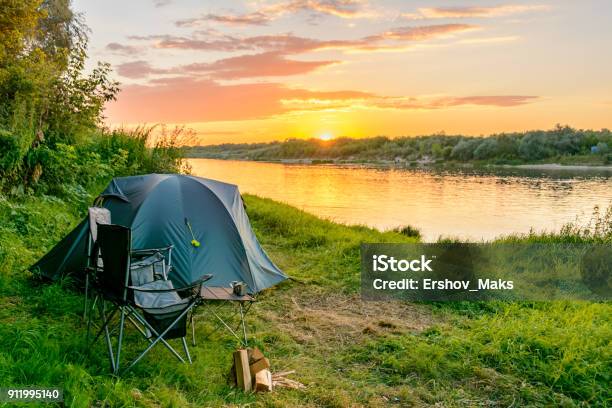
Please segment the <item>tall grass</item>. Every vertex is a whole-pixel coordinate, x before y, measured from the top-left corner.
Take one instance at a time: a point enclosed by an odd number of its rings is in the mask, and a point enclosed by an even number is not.
[[[566,224],[561,228],[559,232],[543,231],[537,231],[533,230],[526,234],[515,234],[500,238],[496,241],[503,242],[518,242],[541,243],[594,243],[601,244],[612,243],[612,204],[607,208],[602,210],[599,206],[595,206],[589,220],[582,222],[578,220]]]

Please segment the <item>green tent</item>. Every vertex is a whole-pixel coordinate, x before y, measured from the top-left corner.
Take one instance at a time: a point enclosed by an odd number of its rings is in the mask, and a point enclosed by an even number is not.
[[[172,256],[173,271],[169,276],[175,285],[186,286],[206,274],[214,275],[206,285],[228,287],[232,281],[242,281],[247,284],[249,293],[256,293],[287,279],[286,275],[271,261],[258,242],[252,230],[237,186],[195,176],[172,174],[152,174],[141,176],[114,178],[96,201],[111,212],[112,223],[130,227],[132,231],[132,245],[134,249],[154,248],[174,245]],[[48,253],[30,268],[51,279],[56,279],[67,274],[82,276],[87,260],[86,250],[89,233],[88,219],[86,218]]]

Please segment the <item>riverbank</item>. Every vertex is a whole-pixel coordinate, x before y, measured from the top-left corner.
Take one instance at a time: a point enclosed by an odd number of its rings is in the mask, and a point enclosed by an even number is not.
[[[315,139],[289,139],[264,143],[237,144],[233,143],[214,145],[188,147],[187,156],[193,158],[204,158],[297,161],[310,162],[336,162],[389,164],[405,166],[438,165],[460,166],[465,165],[510,165],[556,163],[572,165],[612,165],[612,133],[607,129],[596,130],[578,129],[558,125],[551,129],[476,136],[436,134],[419,136],[351,138],[340,137],[327,140]]]
[[[549,170],[553,171],[557,170],[578,171],[590,171],[595,170],[608,171],[612,171],[612,165],[566,165],[558,163],[547,163],[545,164],[529,164],[510,166],[502,166],[505,167],[535,170]]]
[[[496,164],[488,162],[467,162],[424,160],[409,161],[373,160],[366,161],[362,160],[327,159],[308,158],[290,159],[259,159],[255,160],[247,158],[214,155],[208,156],[196,156],[187,154],[187,159],[200,159],[225,160],[285,164],[292,165],[329,165],[360,168],[411,169],[423,169],[427,170],[436,169],[464,171],[464,170],[509,169],[541,170],[546,171],[564,170],[571,171],[600,171],[607,172],[612,171],[612,165],[587,163],[583,164],[545,163],[511,164]]]
[[[53,197],[25,197],[18,200],[0,198],[0,384],[8,385],[61,386],[68,406],[210,406],[252,404],[256,406],[336,406],[437,405],[450,406],[481,405],[600,405],[609,400],[609,335],[612,305],[580,302],[407,304],[399,302],[361,302],[359,296],[359,245],[363,242],[415,242],[412,238],[393,232],[383,233],[370,228],[338,225],[274,201],[246,195],[247,211],[259,240],[272,259],[296,281],[289,281],[261,294],[248,320],[252,345],[260,347],[271,359],[273,371],[296,370],[291,377],[307,385],[304,390],[277,390],[271,394],[245,395],[228,386],[227,380],[234,343],[229,336],[216,336],[190,349],[195,360],[193,366],[181,365],[166,351],[161,348],[142,361],[130,374],[118,380],[109,377],[104,345],[100,342],[90,350],[84,342],[85,328],[81,320],[82,296],[68,279],[52,284],[38,284],[25,269],[73,227],[83,215],[78,207]],[[134,353],[142,344],[135,333],[128,332],[126,353]],[[205,307],[199,311],[199,322],[210,321]],[[203,322],[196,328],[200,336],[209,326]]]

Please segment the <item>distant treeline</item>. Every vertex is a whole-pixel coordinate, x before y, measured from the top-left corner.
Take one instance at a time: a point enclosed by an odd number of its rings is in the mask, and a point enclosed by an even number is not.
[[[403,162],[422,161],[434,162],[453,161],[461,162],[482,161],[498,164],[515,164],[531,162],[584,162],[594,164],[603,164],[612,163],[612,132],[606,129],[600,130],[580,130],[565,126],[557,125],[554,129],[512,133],[495,134],[487,137],[472,137],[457,135],[436,134],[427,136],[388,138],[383,136],[359,139],[340,138],[324,142],[318,139],[289,139],[283,142],[244,144],[225,144],[210,146],[196,146],[189,148],[187,156],[213,158],[263,160],[303,159],[347,161],[399,161]]]

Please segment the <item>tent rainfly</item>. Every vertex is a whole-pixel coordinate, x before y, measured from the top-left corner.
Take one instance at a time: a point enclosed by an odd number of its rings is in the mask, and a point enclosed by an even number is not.
[[[248,285],[248,292],[253,294],[287,279],[286,275],[273,263],[261,247],[252,230],[237,186],[213,180],[188,175],[168,174],[151,174],[142,176],[121,177],[113,179],[95,202],[110,210],[112,222],[132,228],[132,247],[136,249],[153,248],[174,245],[172,256],[173,271],[169,277],[177,287],[189,285],[207,273],[214,276],[206,285],[228,287],[232,281],[242,281]],[[86,218],[30,269],[50,279],[55,279],[68,274],[78,277],[82,276],[87,259],[86,250],[89,231],[88,219]]]

